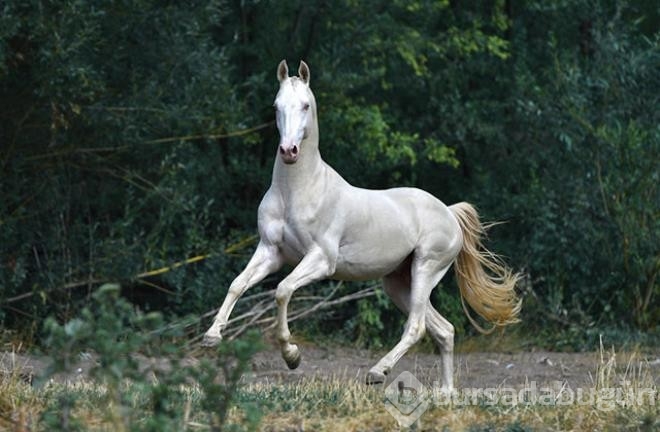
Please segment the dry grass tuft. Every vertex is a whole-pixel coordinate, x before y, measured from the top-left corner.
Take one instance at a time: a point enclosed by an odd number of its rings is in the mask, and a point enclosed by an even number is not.
[[[0,359],[0,430],[27,431],[32,430],[32,425],[36,423],[35,413],[39,411],[40,403],[38,395],[32,390],[31,383],[33,379],[32,375],[19,371],[24,370],[23,365],[19,365],[15,351],[3,354]]]

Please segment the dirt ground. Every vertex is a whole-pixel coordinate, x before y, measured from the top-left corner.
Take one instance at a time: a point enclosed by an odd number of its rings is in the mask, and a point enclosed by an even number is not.
[[[456,354],[454,358],[455,384],[457,388],[495,388],[499,387],[522,388],[534,381],[538,387],[556,385],[558,381],[572,388],[595,386],[598,366],[601,361],[601,353],[563,353],[539,352],[500,353],[476,352]],[[364,350],[310,347],[301,347],[302,361],[298,369],[290,372],[276,350],[259,353],[253,360],[253,371],[247,379],[256,381],[269,380],[295,381],[306,377],[337,378],[352,381],[363,382],[369,369],[374,365],[385,352],[373,352]],[[388,376],[388,383],[404,371],[412,373],[422,383],[429,385],[440,380],[440,354],[410,353],[401,359]],[[622,376],[628,366],[638,369],[641,361],[644,368],[648,368],[656,384],[660,383],[660,352],[653,355],[634,356],[631,363],[629,354],[616,354],[617,371]],[[609,358],[609,354],[605,353],[605,363]]]
[[[473,352],[455,354],[455,384],[457,388],[522,388],[534,381],[537,387],[556,386],[558,382],[572,388],[584,387],[590,388],[596,385],[598,366],[601,362],[601,353],[570,353],[536,352],[501,353]],[[349,382],[364,382],[366,374],[384,353],[349,348],[306,346],[301,347],[302,361],[298,369],[292,371],[287,368],[278,351],[274,347],[258,353],[252,360],[252,370],[244,376],[245,382],[275,382],[292,383],[309,378],[345,380]],[[404,371],[411,372],[418,380],[427,385],[431,385],[440,379],[440,355],[427,353],[409,353],[399,361],[388,377],[388,383]],[[48,358],[0,352],[0,374],[17,372],[27,381],[44,373],[48,364]],[[649,354],[635,355],[630,362],[630,353],[616,353],[616,369],[619,376],[624,376],[628,366],[638,370],[640,366],[650,373],[656,385],[660,384],[660,352]],[[86,380],[90,369],[95,365],[95,355],[81,355],[71,374],[54,377],[59,381],[67,380],[71,381]],[[604,361],[609,360],[611,354],[606,351]],[[194,357],[189,360],[194,363]]]

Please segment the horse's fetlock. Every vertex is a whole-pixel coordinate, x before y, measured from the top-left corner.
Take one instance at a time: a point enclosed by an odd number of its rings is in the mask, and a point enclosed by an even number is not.
[[[291,338],[291,334],[287,331],[288,332],[279,333],[277,337],[278,341],[282,347],[289,345],[289,342]]]

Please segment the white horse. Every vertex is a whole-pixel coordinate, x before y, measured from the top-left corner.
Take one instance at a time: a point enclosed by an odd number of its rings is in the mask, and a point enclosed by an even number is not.
[[[260,241],[249,263],[232,283],[225,299],[211,326],[205,334],[203,344],[209,347],[218,344],[236,301],[245,291],[287,263],[296,267],[276,288],[277,316],[277,335],[283,357],[289,368],[294,369],[300,364],[299,348],[292,342],[287,320],[287,308],[292,295],[298,288],[323,279],[360,280],[382,278],[385,292],[408,317],[403,336],[398,344],[368,371],[367,383],[381,383],[394,365],[428,330],[441,350],[443,389],[453,390],[453,360],[454,328],[430,303],[430,293],[454,262],[462,298],[483,318],[494,324],[493,328],[516,322],[520,307],[514,288],[518,276],[503,266],[495,256],[481,246],[480,239],[485,230],[471,204],[461,203],[449,207],[428,193],[411,187],[376,191],[353,187],[321,159],[320,152],[316,102],[310,87],[310,70],[304,62],[299,63],[299,77],[289,77],[287,64],[282,60],[277,71],[280,87],[274,103],[280,140],[272,175],[272,182],[259,207],[258,222]],[[463,306],[471,322],[481,331],[485,331],[473,321],[463,301]]]

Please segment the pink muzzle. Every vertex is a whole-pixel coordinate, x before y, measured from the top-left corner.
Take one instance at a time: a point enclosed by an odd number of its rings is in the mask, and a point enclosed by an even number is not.
[[[296,162],[298,158],[299,154],[299,150],[298,145],[294,144],[280,144],[279,149],[279,153],[282,159],[285,164],[292,164]]]

